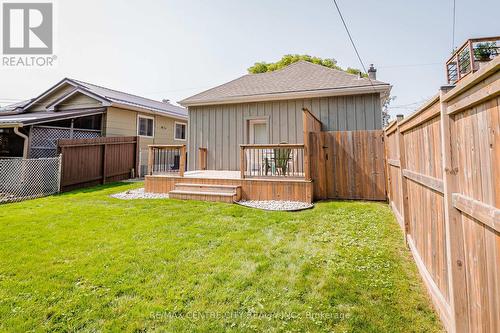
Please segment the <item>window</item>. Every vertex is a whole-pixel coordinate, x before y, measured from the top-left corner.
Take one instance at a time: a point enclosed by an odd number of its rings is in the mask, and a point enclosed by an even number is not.
[[[248,142],[251,144],[267,144],[268,142],[268,138],[267,123],[265,119],[252,119],[248,121]]]
[[[153,137],[154,135],[154,118],[150,117],[142,116],[138,116],[138,129],[137,131],[139,136],[149,137]]]
[[[175,134],[174,138],[177,140],[186,140],[186,127],[187,127],[185,123],[181,123],[175,122]]]

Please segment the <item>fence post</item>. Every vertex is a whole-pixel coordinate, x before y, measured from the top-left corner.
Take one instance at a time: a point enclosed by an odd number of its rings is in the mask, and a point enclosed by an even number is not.
[[[136,142],[135,149],[135,169],[136,167],[135,174],[136,178],[140,178],[141,177],[140,172],[140,149],[140,137],[138,136],[135,137]]]
[[[245,178],[245,155],[244,146],[240,146],[240,178],[243,179]]]
[[[104,184],[106,183],[106,149],[107,145],[105,143],[101,146],[103,147],[102,152],[102,179],[101,183]]]
[[[310,165],[310,133],[309,129],[311,125],[309,121],[308,114],[303,108],[303,130],[304,152],[304,176],[305,180],[311,180]]]
[[[61,153],[59,155],[58,175],[58,193],[61,192],[61,188],[62,172],[62,159],[63,155],[61,150]]]
[[[407,183],[407,180],[403,173],[406,168],[406,158],[404,136],[400,130],[400,123],[403,119],[403,115],[397,115],[397,127],[396,134],[398,139],[399,157],[401,179],[402,201],[402,216],[404,225],[405,233],[405,240],[410,233],[410,228],[409,203]]]
[[[200,147],[199,150],[199,167],[198,165],[199,170],[206,170],[207,168],[207,148]]]
[[[470,68],[470,72],[471,74],[474,73],[475,68],[474,67],[475,58],[474,53],[474,48],[471,40],[469,40],[468,43],[469,54]]]
[[[386,127],[383,131],[384,149],[384,164],[386,176],[386,196],[389,204],[391,203],[392,195],[391,188],[391,184],[390,167],[388,163],[389,156],[388,155],[388,140],[387,129]]]
[[[182,145],[182,146],[180,150],[181,157],[180,155],[179,172],[179,176],[181,177],[185,176],[184,175],[186,164],[186,145]]]
[[[454,86],[441,86],[440,97],[441,138],[443,165],[444,204],[446,237],[446,245],[448,256],[447,260],[450,302],[452,321],[451,326],[453,332],[466,332],[469,330],[466,288],[466,275],[462,229],[460,212],[452,205],[452,193],[458,191],[458,167],[455,166],[456,159],[453,155],[453,143],[455,142],[452,116],[447,114],[447,103],[443,101],[444,94]]]
[[[149,146],[148,146],[148,160],[147,173],[148,175],[152,175],[153,167],[153,147]]]

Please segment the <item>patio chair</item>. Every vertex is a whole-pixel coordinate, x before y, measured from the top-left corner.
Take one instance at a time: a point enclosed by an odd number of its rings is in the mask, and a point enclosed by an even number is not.
[[[272,160],[270,158],[266,157],[263,158],[262,168],[264,172],[265,177],[266,176],[268,175],[270,170],[272,170]]]
[[[278,175],[283,175],[283,176],[287,175],[288,169],[288,164],[291,159],[290,155],[291,153],[291,149],[289,148],[275,148],[274,151],[274,161],[275,165]]]

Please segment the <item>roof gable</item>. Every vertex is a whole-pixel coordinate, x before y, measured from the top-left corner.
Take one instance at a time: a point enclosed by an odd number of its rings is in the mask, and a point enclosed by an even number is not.
[[[24,109],[27,111],[41,111],[52,110],[61,103],[71,98],[75,98],[74,94],[79,93],[87,96],[100,102],[105,106],[111,105],[124,108],[129,108],[135,110],[157,112],[168,116],[185,119],[187,118],[187,110],[182,107],[176,106],[169,103],[157,101],[142,97],[130,94],[69,78],[65,78],[31,101]]]
[[[372,89],[372,93],[390,90],[390,85],[387,83],[366,78],[361,78],[357,75],[350,74],[343,71],[334,69],[304,61],[299,61],[280,70],[258,74],[247,74],[229,82],[182,100],[179,104],[186,105],[193,105],[232,101],[244,100],[253,97],[257,97],[263,99],[281,96],[289,98],[294,95],[303,95],[307,92],[325,92],[331,90],[349,90],[353,92]]]
[[[46,104],[46,109],[50,111],[62,110],[75,109],[81,109],[97,107],[104,106],[110,106],[112,102],[100,96],[93,93],[80,88],[81,87],[76,87],[75,89],[64,95],[47,105]]]
[[[77,80],[71,80],[89,91],[105,98],[113,103],[126,107],[130,107],[143,108],[151,111],[155,111],[163,113],[167,115],[179,117],[187,118],[187,110],[182,107],[176,106],[167,102],[158,101],[135,95],[111,89],[100,86]]]
[[[33,112],[46,111],[46,106],[51,104],[72,91],[76,88],[76,85],[66,79],[63,79],[53,86],[38,96],[34,98],[24,107],[24,111]]]

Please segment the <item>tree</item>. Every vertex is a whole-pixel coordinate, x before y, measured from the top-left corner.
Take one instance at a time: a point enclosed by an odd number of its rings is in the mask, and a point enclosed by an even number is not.
[[[337,61],[333,58],[327,58],[323,59],[319,57],[314,57],[309,55],[289,54],[284,56],[278,61],[273,63],[261,62],[257,62],[252,66],[248,68],[248,72],[252,74],[262,73],[269,72],[281,69],[289,65],[302,60],[310,62],[316,64],[335,69],[344,71],[351,74],[358,74],[362,72],[358,69],[348,67],[346,70],[337,65]],[[367,74],[363,73],[362,74],[363,77],[367,77]]]
[[[363,73],[358,69],[349,67],[344,71],[350,74],[359,75],[361,74],[361,76],[366,78],[367,77],[369,76],[365,73]]]
[[[385,127],[389,124],[390,116],[389,111],[389,107],[390,103],[394,101],[396,98],[396,96],[391,96],[386,99],[383,105],[382,112],[382,123],[383,127]]]

